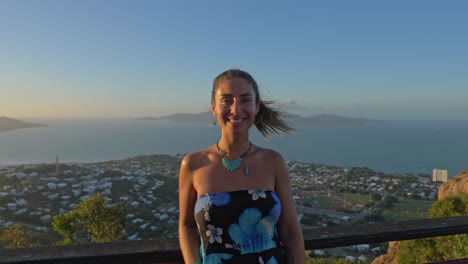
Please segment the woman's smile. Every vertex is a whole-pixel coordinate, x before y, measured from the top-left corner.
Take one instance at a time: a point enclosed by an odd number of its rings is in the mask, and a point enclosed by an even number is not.
[[[251,84],[240,78],[235,78],[230,80],[226,80],[220,83],[215,96],[215,99],[212,105],[212,112],[218,119],[220,126],[231,129],[236,128],[236,132],[240,132],[238,129],[242,128],[243,131],[247,132],[249,128],[253,125],[256,113],[258,109],[255,97],[256,96]]]

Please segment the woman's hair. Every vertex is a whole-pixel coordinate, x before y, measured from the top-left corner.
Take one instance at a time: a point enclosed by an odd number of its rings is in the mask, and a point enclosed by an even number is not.
[[[214,79],[212,92],[211,103],[214,104],[215,102],[215,95],[219,85],[222,81],[229,80],[235,78],[241,78],[249,82],[252,86],[255,93],[255,100],[259,105],[259,110],[255,118],[255,126],[264,137],[267,138],[272,134],[280,135],[280,131],[287,133],[296,130],[289,125],[283,120],[284,113],[272,108],[274,101],[262,101],[260,98],[259,89],[257,84],[253,77],[248,73],[244,71],[237,69],[230,69],[220,74]]]

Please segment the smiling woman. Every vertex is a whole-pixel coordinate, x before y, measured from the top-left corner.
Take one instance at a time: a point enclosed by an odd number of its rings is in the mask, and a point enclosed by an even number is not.
[[[216,143],[205,149],[187,154],[182,161],[179,179],[179,196],[180,210],[179,233],[181,249],[186,263],[239,263],[243,260],[247,263],[304,263],[305,257],[303,238],[296,214],[287,168],[281,155],[275,151],[254,145],[249,138],[249,130],[255,125],[263,136],[268,137],[271,133],[288,132],[294,130],[281,119],[281,113],[269,107],[267,102],[263,102],[260,98],[257,84],[251,75],[242,70],[227,70],[214,79],[211,102],[211,111],[221,129],[221,137]]]
[[[268,138],[270,134],[279,134],[279,131],[288,133],[294,129],[284,122],[280,112],[274,110],[269,106],[274,103],[270,101],[264,101],[260,99],[259,90],[257,83],[249,73],[239,70],[229,70],[224,72],[215,78],[213,85],[211,101],[211,107],[213,114],[217,117],[215,113],[216,99],[220,105],[225,107],[226,105],[233,104],[234,100],[232,92],[232,89],[236,90],[236,87],[241,88],[244,86],[245,91],[236,91],[240,95],[238,101],[234,110],[237,111],[237,107],[244,106],[243,108],[255,105],[256,109],[254,123],[259,132],[266,138]]]

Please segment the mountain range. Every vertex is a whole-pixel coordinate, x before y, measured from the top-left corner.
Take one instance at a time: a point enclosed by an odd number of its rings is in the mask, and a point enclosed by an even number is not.
[[[327,114],[320,114],[304,117],[297,115],[286,113],[284,116],[286,121],[291,124],[295,125],[299,124],[304,125],[364,125],[369,123],[380,122],[385,122],[381,120],[347,117],[337,115]],[[210,111],[195,114],[187,113],[178,113],[165,116],[159,118],[155,117],[148,117],[136,118],[136,120],[149,121],[166,121],[178,123],[211,123],[214,121],[214,117]]]
[[[48,125],[33,123],[24,122],[16,119],[5,117],[0,117],[0,132],[12,130],[28,128],[41,127],[48,126]]]

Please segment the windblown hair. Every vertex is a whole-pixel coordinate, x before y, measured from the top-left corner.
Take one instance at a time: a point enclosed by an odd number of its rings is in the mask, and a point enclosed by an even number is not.
[[[252,86],[255,93],[255,100],[258,105],[259,103],[259,110],[255,118],[254,124],[259,131],[265,138],[269,138],[271,134],[279,135],[281,131],[289,134],[290,132],[295,130],[284,120],[284,113],[277,110],[273,108],[274,101],[262,101],[260,98],[259,89],[257,84],[253,77],[248,73],[244,71],[237,69],[230,69],[220,74],[214,79],[212,92],[211,103],[214,104],[215,102],[215,95],[219,85],[222,81],[229,80],[235,78],[241,78],[249,82]]]

